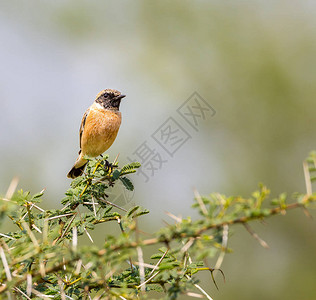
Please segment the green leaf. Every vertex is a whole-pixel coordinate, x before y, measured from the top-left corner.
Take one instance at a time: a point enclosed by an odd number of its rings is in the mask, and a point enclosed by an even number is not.
[[[112,178],[113,180],[117,180],[121,174],[121,171],[117,170],[115,170],[112,174]]]
[[[169,262],[167,263],[161,263],[159,266],[159,270],[168,270],[173,269],[180,264],[178,263],[180,262]]]
[[[156,253],[154,254],[149,258],[154,259],[159,259],[164,255],[161,253]]]
[[[44,192],[44,190],[42,191],[41,192],[36,194],[32,196],[32,200],[35,199],[37,199],[43,196]]]
[[[160,285],[156,284],[147,284],[146,287],[146,291],[155,291],[161,293],[163,292],[163,289]]]
[[[130,217],[134,212],[140,208],[140,206],[136,206],[132,208],[128,211],[127,216],[128,217]]]
[[[139,212],[134,215],[133,218],[138,217],[142,215],[148,214],[149,212],[149,210],[145,210],[147,209],[144,210]]]
[[[134,190],[134,188],[133,184],[129,178],[127,177],[121,177],[119,178],[127,190],[132,191]]]
[[[138,162],[134,162],[123,166],[121,170],[122,173],[124,173],[124,172],[139,168],[142,165]]]

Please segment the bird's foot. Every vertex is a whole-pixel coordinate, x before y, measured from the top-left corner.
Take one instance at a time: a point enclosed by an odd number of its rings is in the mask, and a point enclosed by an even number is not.
[[[105,160],[105,167],[106,173],[107,171],[109,175],[110,174],[114,171],[112,170],[118,166],[116,165],[111,164],[113,163],[108,162],[108,160]]]

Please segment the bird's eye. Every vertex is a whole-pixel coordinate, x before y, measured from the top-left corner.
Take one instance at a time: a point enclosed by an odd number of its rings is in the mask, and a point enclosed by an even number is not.
[[[109,95],[108,93],[104,93],[104,95],[103,96],[107,98]]]

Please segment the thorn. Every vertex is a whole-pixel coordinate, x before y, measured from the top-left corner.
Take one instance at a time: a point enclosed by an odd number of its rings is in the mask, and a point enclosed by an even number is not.
[[[261,246],[267,249],[269,249],[269,248],[268,244],[255,233],[247,223],[243,223],[243,224],[246,229],[250,234],[254,238],[259,242]]]
[[[208,212],[201,196],[197,190],[195,187],[194,190],[193,189],[195,197],[201,209],[202,213],[206,216],[208,215]]]
[[[180,217],[182,216],[178,217],[171,213],[167,211],[165,211],[165,215],[166,214],[171,218],[175,220],[175,221],[179,223],[182,222],[182,217]]]
[[[311,196],[312,194],[312,187],[310,175],[309,170],[308,164],[305,160],[303,163],[304,176],[305,178],[306,192],[308,196]]]
[[[304,213],[308,218],[313,219],[313,217],[308,210],[304,207],[302,208]]]
[[[113,163],[113,165],[115,165],[117,161],[120,154],[121,153],[118,153]]]
[[[19,178],[15,176],[11,181],[11,182],[6,193],[5,198],[9,200],[11,199],[17,187],[19,180]]]

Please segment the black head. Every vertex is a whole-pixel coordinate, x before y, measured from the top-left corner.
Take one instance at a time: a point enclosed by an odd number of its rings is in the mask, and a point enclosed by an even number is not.
[[[98,94],[95,100],[95,102],[99,104],[105,108],[106,109],[119,110],[121,99],[125,97],[125,95],[122,95],[119,91],[112,89],[105,89]]]

